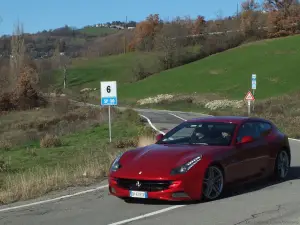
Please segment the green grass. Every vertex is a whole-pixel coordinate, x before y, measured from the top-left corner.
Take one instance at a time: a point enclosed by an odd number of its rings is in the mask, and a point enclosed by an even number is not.
[[[58,135],[62,145],[47,147],[42,147],[39,140],[28,141],[20,145],[14,145],[7,149],[1,148],[0,155],[0,204],[20,200],[28,199],[40,196],[50,191],[68,187],[75,185],[86,185],[104,178],[107,174],[110,164],[117,154],[127,149],[136,147],[140,135],[149,134],[153,132],[150,128],[145,127],[137,113],[131,110],[120,112],[113,110],[112,133],[112,143],[109,142],[109,131],[107,119],[101,118],[102,122],[98,123],[92,123],[86,128],[63,135]],[[69,123],[78,123],[79,127],[85,124],[76,120]],[[0,124],[4,130],[4,128],[8,129],[8,124]],[[55,130],[63,129],[58,123]],[[14,118],[17,119],[18,112],[13,112]],[[13,118],[8,114],[0,118]],[[107,114],[101,113],[100,117],[107,117]],[[28,111],[28,112],[34,113],[34,111]],[[87,122],[88,118],[84,120]]]
[[[117,80],[121,84],[127,83],[133,81],[133,74],[132,70],[137,60],[147,60],[150,65],[154,59],[154,55],[150,53],[149,54],[135,53],[129,53],[127,54],[122,54],[114,56],[104,57],[93,59],[88,60],[84,60],[80,59],[73,62],[73,66],[69,71],[69,88],[81,88],[86,87],[99,88],[100,82],[102,80]]]
[[[119,30],[103,27],[87,27],[80,30],[83,34],[84,33],[88,35],[92,35],[101,36],[112,34],[117,32]]]
[[[134,83],[135,81],[135,75],[134,70],[140,62],[147,72],[158,71],[160,66],[159,65],[158,57],[157,53],[153,52],[148,53],[142,52],[133,52],[131,53],[123,54],[97,58],[91,59],[85,59],[83,58],[74,60],[71,67],[68,71],[68,93],[79,93],[80,90],[86,87],[91,88],[95,88],[99,89],[100,81],[104,81],[115,80],[118,82],[118,88],[119,88],[127,84]],[[56,73],[56,87],[62,87],[62,75],[58,70]],[[186,50],[192,54],[199,51],[199,47],[187,47]],[[99,91],[97,91],[92,94],[99,97]]]
[[[243,99],[245,94],[251,87],[251,74],[257,74],[257,89],[255,93],[256,98],[260,99],[292,92],[299,89],[299,78],[300,68],[298,65],[300,58],[300,36],[293,36],[291,37],[262,41],[245,45],[219,54],[213,55],[202,60],[157,74],[139,82],[124,85],[119,88],[120,97],[125,98],[142,98],[164,93],[216,93],[234,99]]]
[[[54,167],[58,164],[66,166],[70,163],[77,162],[76,158],[82,154],[89,154],[95,152],[101,152],[106,151],[109,143],[109,133],[108,124],[106,123],[89,129],[62,137],[62,146],[49,148],[44,148],[40,147],[39,142],[32,142],[29,144],[18,147],[2,152],[1,156],[5,159],[11,158],[10,162],[9,171],[14,172],[26,171],[31,168],[38,167]],[[138,135],[138,126],[129,126],[130,122],[123,119],[118,118],[118,120],[112,124],[113,136],[113,140],[117,140],[121,138],[130,138]]]
[[[300,68],[298,64],[300,57],[300,35],[277,39],[265,40],[248,44],[226,51],[186,65],[158,73],[138,82],[133,82],[134,75],[133,70],[138,61],[142,61],[148,68],[152,68],[158,64],[157,59],[154,53],[132,53],[89,60],[76,60],[69,72],[69,89],[76,92],[85,87],[99,88],[99,81],[116,80],[118,84],[119,103],[130,102],[134,102],[139,99],[166,93],[189,94],[196,93],[200,94],[209,93],[213,93],[231,99],[243,99],[248,90],[251,88],[251,74],[257,74],[257,89],[255,93],[256,99],[264,99],[273,96],[278,96],[287,93],[291,93],[298,89],[298,85]],[[99,97],[98,89],[93,95]]]
[[[95,151],[99,152],[105,150],[109,144],[109,129],[107,121],[100,124],[94,123],[89,128],[66,135],[61,136],[62,145],[58,147],[46,148],[40,147],[40,143],[39,140],[31,141],[21,145],[15,146],[9,150],[0,152],[0,157],[7,160],[10,156],[10,164],[9,171],[23,171],[37,166],[48,167],[54,167],[58,164],[68,164],[69,161],[76,158],[79,154],[89,153]],[[140,118],[135,112],[131,115],[127,112],[118,112],[115,119],[112,122],[113,140],[118,140],[124,138],[128,138],[137,137],[143,124],[139,122]],[[8,114],[5,118],[9,118]],[[35,154],[31,154],[33,150]],[[59,123],[56,127],[59,128]]]
[[[141,63],[147,62],[146,67],[150,69],[155,68],[158,64],[157,60],[157,56],[153,53],[142,53],[134,52],[136,53],[121,54],[107,57],[103,57],[94,59],[78,59],[73,61],[72,66],[68,71],[68,89],[66,92],[73,97],[78,96],[80,90],[86,87],[91,88],[97,88],[97,91],[90,94],[98,99],[99,96],[100,81],[107,81],[116,80],[118,83],[118,88],[123,85],[134,81],[134,73],[133,71],[137,64],[137,62],[143,62]],[[55,74],[56,80],[56,87],[62,87],[62,77],[61,72],[57,71]]]

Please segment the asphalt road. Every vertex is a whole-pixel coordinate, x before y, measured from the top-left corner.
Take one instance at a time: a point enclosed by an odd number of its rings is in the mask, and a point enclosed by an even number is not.
[[[107,185],[105,181],[97,186],[102,188],[88,193],[66,198],[59,201],[46,202],[21,208],[13,208],[7,209],[7,207],[16,207],[38,201],[42,201],[59,196],[76,193],[76,192],[94,188],[92,187],[81,189],[72,189],[59,193],[55,193],[38,200],[27,202],[18,203],[8,206],[0,208],[0,225],[35,225],[39,224],[48,225],[104,225],[131,224],[152,225],[156,224],[169,225],[167,224],[178,225],[186,224],[209,225],[264,224],[300,224],[300,154],[299,152],[300,142],[292,140],[290,142],[292,153],[292,167],[289,180],[283,183],[277,184],[270,184],[266,182],[262,182],[244,187],[239,187],[230,193],[224,198],[216,201],[205,203],[197,203],[186,205],[182,205],[153,201],[136,201],[132,203],[126,203],[108,194]],[[150,110],[140,110],[139,112],[150,120],[153,126],[160,130],[165,130],[170,129],[182,121],[178,116],[182,118],[187,119],[201,116],[201,114],[174,112],[170,113],[166,111]]]

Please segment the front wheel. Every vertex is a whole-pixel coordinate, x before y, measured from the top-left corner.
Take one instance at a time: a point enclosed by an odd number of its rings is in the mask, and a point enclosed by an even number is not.
[[[203,199],[207,201],[215,200],[216,199],[220,197],[223,192],[224,186],[224,176],[222,171],[218,166],[212,165],[214,166],[209,166],[206,171],[205,176],[203,182],[203,189],[202,187],[203,193]]]
[[[278,154],[276,159],[274,171],[275,179],[280,181],[285,179],[287,176],[289,171],[290,163],[290,159],[287,151],[285,150],[280,150]]]

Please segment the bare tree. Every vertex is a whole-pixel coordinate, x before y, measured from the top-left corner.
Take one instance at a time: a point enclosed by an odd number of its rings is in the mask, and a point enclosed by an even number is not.
[[[71,64],[71,58],[66,55],[64,51],[65,49],[65,47],[62,47],[60,43],[59,43],[55,50],[53,57],[54,67],[59,68],[63,75],[63,83],[64,89],[66,88],[67,84],[67,79],[68,69]]]
[[[298,0],[264,0],[264,6],[266,10],[271,11],[277,10],[279,11],[283,11],[286,16],[289,12],[289,9],[292,5],[297,4],[298,4]]]
[[[20,74],[21,68],[23,67],[24,63],[26,47],[25,48],[24,35],[23,26],[18,20],[18,22],[15,26],[12,37],[11,42],[11,46],[10,65],[10,76],[9,78],[12,85],[17,81],[18,77]]]
[[[259,24],[258,19],[260,12],[257,12],[260,6],[259,7],[259,3],[254,0],[246,0],[240,5],[242,6],[241,21],[241,30],[245,36],[255,36],[256,32],[257,34]]]
[[[175,66],[180,60],[180,58],[183,54],[185,38],[189,33],[189,31],[187,27],[182,24],[175,21],[173,23],[169,24],[165,24],[158,34],[156,35],[155,40],[155,49],[162,54],[160,58],[164,69],[169,69]]]

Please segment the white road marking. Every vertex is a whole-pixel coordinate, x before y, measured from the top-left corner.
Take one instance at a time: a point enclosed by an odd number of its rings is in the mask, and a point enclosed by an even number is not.
[[[187,120],[175,114],[171,113],[168,113],[171,115],[184,121],[188,121]],[[289,138],[289,140],[297,141],[300,142],[300,139]],[[209,116],[211,116],[210,114]]]
[[[8,207],[0,209],[0,212],[3,212],[12,210],[19,209],[27,207],[29,207],[46,203],[48,203],[65,199],[80,195],[81,195],[92,192],[103,189],[108,187],[108,185],[104,185],[95,188],[83,191],[72,194],[61,196],[56,198],[39,201],[26,204],[22,205],[20,205],[12,207]]]
[[[0,208],[0,212],[10,211],[13,210],[29,207],[42,204],[48,203],[65,199],[80,195],[97,191],[108,187],[108,185],[103,185],[92,189],[84,190],[86,191],[77,192],[73,194],[66,195],[51,199],[44,200],[30,203],[27,204],[10,207]],[[145,116],[140,114],[140,116],[144,117],[152,128],[158,132],[165,134],[165,133],[157,129],[152,123],[150,119]]]
[[[165,133],[159,130],[154,126],[149,118],[141,114],[138,114],[142,117],[145,118],[151,127],[156,131],[164,135]]]
[[[184,121],[188,121],[187,120],[175,114],[171,113],[168,113],[171,115],[175,117]]]
[[[177,206],[173,206],[165,208],[161,210],[156,211],[142,215],[128,219],[113,223],[107,225],[119,225],[128,223],[134,221],[142,219],[159,214],[176,209],[182,207],[187,206],[185,205],[175,205]]]

